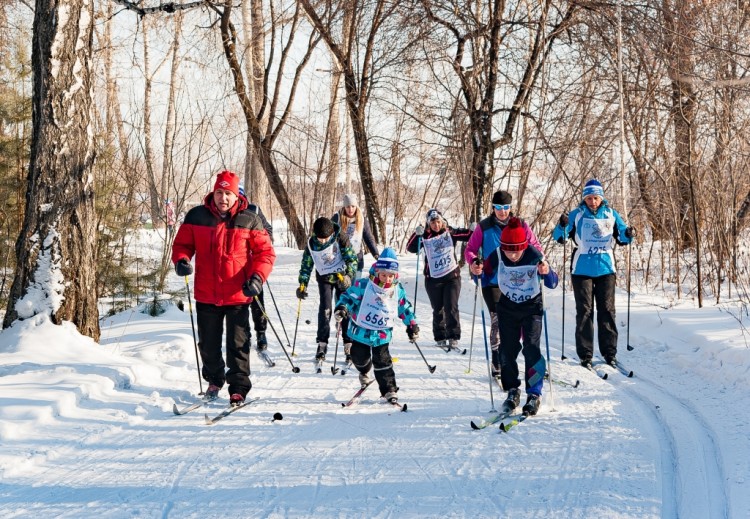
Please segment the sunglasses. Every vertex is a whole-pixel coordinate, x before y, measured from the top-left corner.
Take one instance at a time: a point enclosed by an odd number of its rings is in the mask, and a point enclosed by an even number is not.
[[[501,211],[507,211],[511,209],[511,204],[493,204],[493,208],[496,210]]]

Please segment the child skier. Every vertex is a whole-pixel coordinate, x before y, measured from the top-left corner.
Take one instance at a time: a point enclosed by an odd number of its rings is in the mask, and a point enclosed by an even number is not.
[[[446,350],[457,349],[461,334],[460,320],[458,301],[461,289],[461,270],[458,264],[455,252],[455,244],[460,241],[467,242],[472,233],[469,229],[451,227],[438,209],[430,209],[426,215],[427,230],[420,224],[407,242],[407,251],[414,253],[424,250],[425,256],[424,274],[425,278],[425,286],[432,308],[432,326],[433,336],[437,346]]]
[[[546,371],[546,363],[540,348],[540,341],[544,308],[541,291],[540,276],[544,279],[544,285],[552,290],[557,286],[558,276],[551,268],[538,249],[528,244],[528,238],[520,220],[513,216],[501,233],[500,246],[487,257],[484,263],[484,272],[495,276],[500,293],[496,306],[500,338],[500,366],[502,387],[509,392],[502,411],[511,411],[520,404],[520,384],[517,357],[522,350],[525,363],[525,385],[527,400],[522,410],[523,414],[536,415],[540,406],[543,382]]]
[[[363,387],[370,382],[368,374],[372,366],[382,396],[391,403],[397,404],[397,388],[389,347],[392,335],[392,329],[397,318],[401,320],[407,327],[406,331],[410,341],[417,340],[419,329],[411,304],[408,300],[404,289],[398,280],[398,259],[394,250],[386,247],[371,268],[369,278],[360,278],[339,298],[334,315],[337,321],[342,321],[348,318],[348,335],[352,340],[351,355],[353,364],[360,373],[359,379]]]
[[[313,235],[309,240],[303,254],[298,280],[300,284],[296,292],[298,299],[307,298],[307,287],[314,268],[320,296],[316,339],[317,345],[316,360],[319,365],[325,360],[330,332],[330,321],[334,290],[337,298],[351,286],[351,281],[355,276],[357,265],[357,256],[351,248],[346,234],[340,232],[339,227],[328,218],[320,217],[313,224]],[[346,350],[350,342],[346,332],[348,322],[343,322],[341,330]]]

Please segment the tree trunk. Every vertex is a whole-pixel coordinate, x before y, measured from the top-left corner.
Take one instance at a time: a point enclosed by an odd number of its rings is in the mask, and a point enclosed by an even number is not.
[[[95,224],[93,180],[94,147],[90,117],[92,98],[91,58],[94,15],[93,4],[77,0],[60,0],[56,3],[37,2],[34,15],[32,48],[33,86],[33,129],[26,195],[26,212],[22,228],[16,243],[17,265],[3,326],[8,328],[15,320],[47,315],[56,325],[68,320],[75,324],[80,333],[99,340],[99,327],[95,283],[95,245],[98,231]]]

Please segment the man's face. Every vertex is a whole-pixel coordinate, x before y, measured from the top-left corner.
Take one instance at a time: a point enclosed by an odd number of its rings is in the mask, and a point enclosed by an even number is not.
[[[220,213],[226,213],[234,206],[238,199],[238,196],[233,192],[229,190],[221,189],[216,189],[214,192],[213,199],[216,206]]]

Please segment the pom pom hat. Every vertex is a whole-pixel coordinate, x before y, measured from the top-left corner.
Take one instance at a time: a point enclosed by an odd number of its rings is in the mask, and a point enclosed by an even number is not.
[[[239,197],[239,191],[240,181],[239,176],[232,172],[227,170],[226,170],[219,173],[216,180],[213,191],[220,189],[230,191]]]
[[[426,222],[428,223],[434,220],[439,219],[443,219],[442,214],[438,209],[432,208],[426,213]]]
[[[313,224],[313,233],[315,237],[323,239],[330,237],[334,232],[334,228],[333,224],[331,220],[325,217],[319,217]]]
[[[375,271],[396,274],[398,273],[399,263],[396,252],[391,247],[385,247],[382,251],[374,265]]]
[[[526,232],[522,226],[520,219],[516,217],[511,217],[507,225],[503,230],[501,234],[501,250],[510,252],[521,251],[525,250],[528,245],[528,241]]]
[[[604,192],[601,184],[597,179],[592,179],[587,182],[583,190],[582,194],[582,198],[586,198],[587,196],[594,195],[604,198]]]

